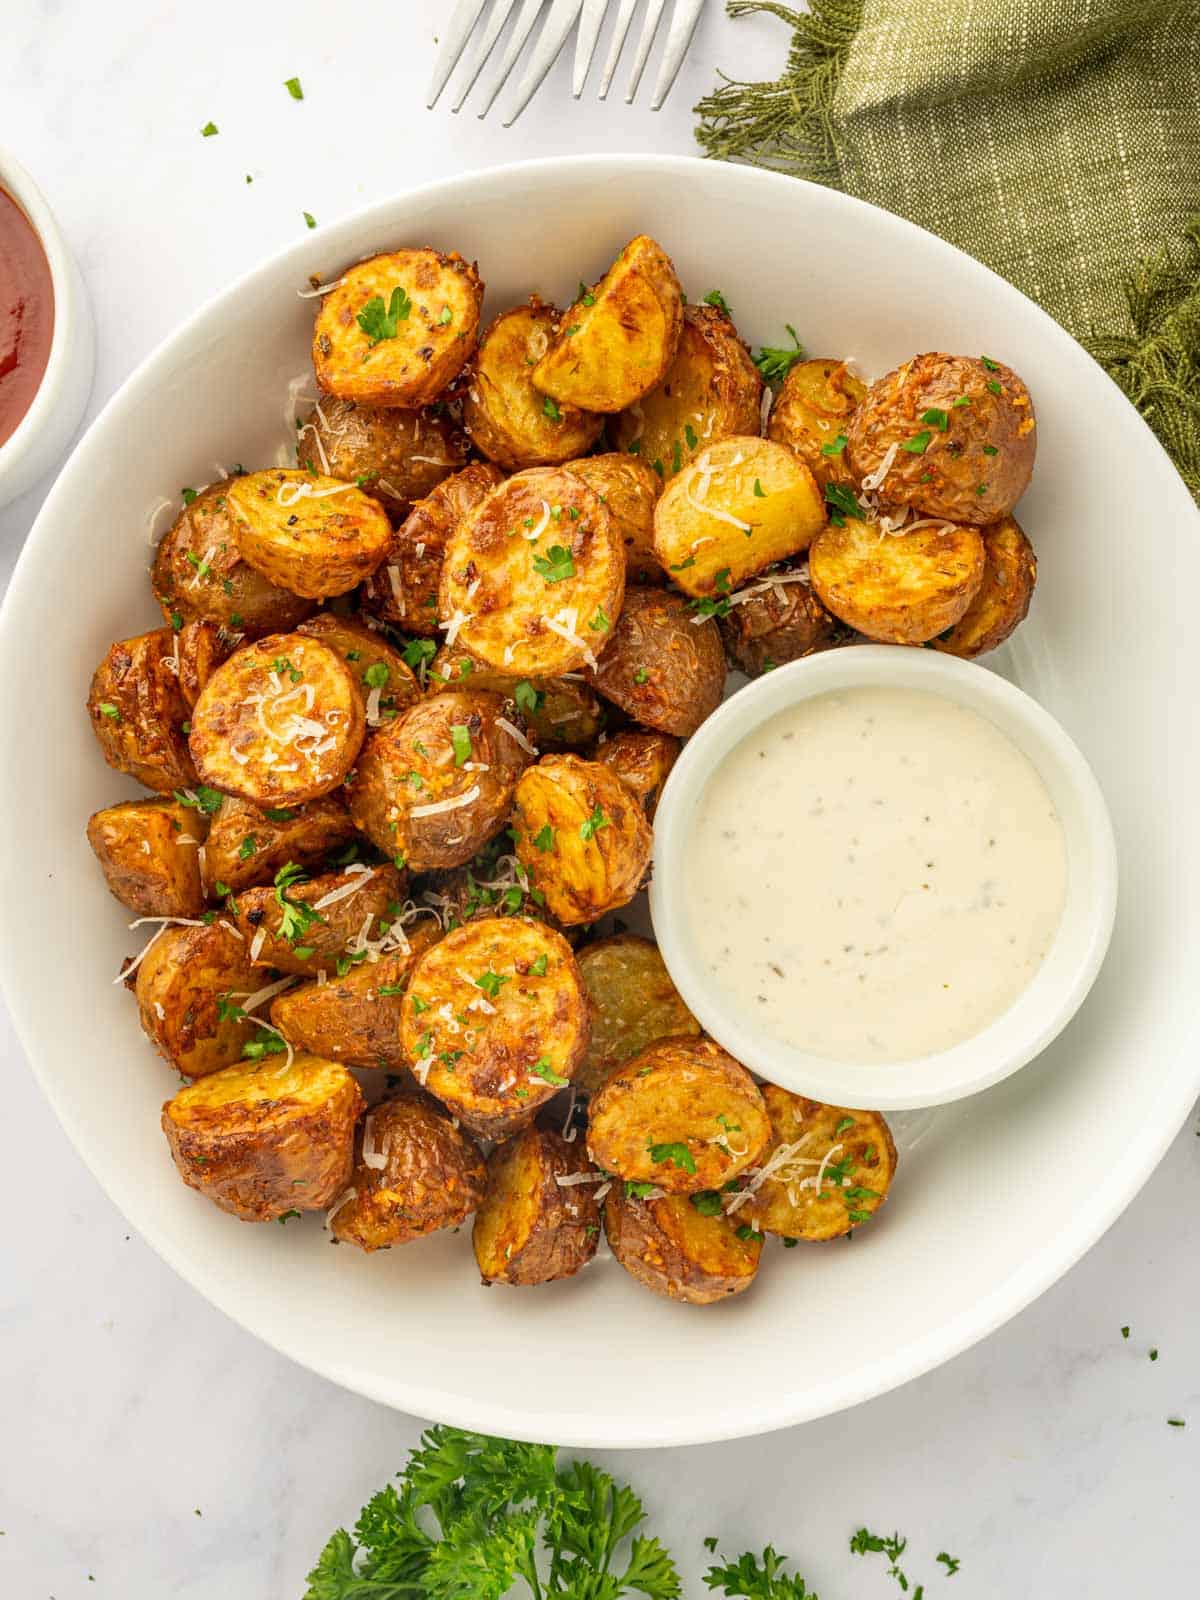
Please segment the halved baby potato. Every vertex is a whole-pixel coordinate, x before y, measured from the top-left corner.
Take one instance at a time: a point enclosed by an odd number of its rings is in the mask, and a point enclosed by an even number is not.
[[[236,896],[236,920],[254,966],[315,978],[320,973],[343,975],[353,970],[368,942],[379,940],[399,918],[407,880],[392,864],[370,867],[358,864],[308,880],[298,867],[282,868],[273,887],[254,886]]]
[[[588,1051],[576,1076],[576,1084],[587,1093],[596,1093],[615,1069],[661,1039],[700,1035],[701,1029],[675,988],[657,947],[651,940],[625,933],[599,940],[577,953],[578,966],[591,1001],[592,1026]]]
[[[534,1124],[498,1146],[488,1159],[486,1192],[476,1211],[472,1242],[483,1282],[528,1286],[573,1276],[594,1257],[600,1230],[600,1208],[594,1193],[602,1176],[594,1172],[579,1141],[568,1142],[558,1130]]]
[[[364,405],[353,400],[327,396],[320,400],[302,423],[297,418],[297,464],[307,472],[355,484],[382,504],[394,522],[403,519],[415,503],[425,497],[445,478],[465,466],[468,443],[461,429],[441,406],[412,410]]]
[[[351,669],[363,698],[368,727],[392,720],[422,697],[421,685],[399,650],[390,644],[383,633],[353,618],[340,616],[332,612],[322,612],[302,624],[296,631],[320,640],[334,650]]]
[[[680,752],[680,740],[664,733],[640,729],[627,729],[607,738],[592,751],[592,759],[611,768],[639,800],[648,820],[652,822],[662,789]]]
[[[726,662],[718,630],[712,618],[699,618],[678,593],[660,588],[641,587],[628,589],[620,617],[588,678],[601,695],[643,726],[682,737],[690,736],[721,702],[726,676]]]
[[[662,584],[666,577],[653,552],[654,509],[662,489],[662,479],[650,466],[635,456],[618,452],[610,452],[570,462],[568,468],[590,486],[606,505],[624,545],[627,584]]]
[[[1003,644],[1027,614],[1037,578],[1037,562],[1032,546],[1015,519],[1009,517],[981,529],[985,554],[985,567],[982,581],[966,610],[950,630],[933,641],[936,649],[965,658],[974,658]]]
[[[580,675],[571,674],[562,677],[527,679],[496,671],[457,646],[443,647],[430,666],[427,679],[428,691],[434,693],[463,688],[482,689],[500,694],[516,704],[531,740],[539,749],[580,748],[590,743],[604,727],[606,713],[601,703]]]
[[[324,599],[346,593],[368,577],[382,563],[392,539],[391,525],[379,502],[350,483],[294,469],[267,469],[233,480],[227,491],[239,551],[246,562],[274,584],[311,599]]]
[[[211,819],[204,853],[203,876],[208,894],[217,896],[216,884],[224,885],[224,892],[236,894],[251,885],[271,882],[282,867],[293,862],[309,872],[354,838],[357,832],[339,794],[292,807],[272,808],[265,811],[247,801],[227,795]]]
[[[847,432],[852,414],[867,392],[867,386],[851,373],[845,362],[827,358],[799,362],[791,367],[771,408],[766,437],[792,450],[808,467],[822,492],[830,482],[850,486],[856,482],[849,466],[847,451]]]
[[[184,1077],[200,1078],[240,1061],[253,1028],[240,1003],[263,987],[262,974],[251,967],[247,944],[224,920],[197,926],[167,926],[153,943],[137,968],[135,987],[141,1025],[161,1055]]]
[[[641,1199],[624,1184],[616,1181],[605,1200],[605,1230],[613,1255],[633,1278],[655,1293],[690,1304],[708,1305],[750,1288],[757,1274],[763,1243],[762,1235],[727,1219],[722,1213],[703,1213],[694,1206],[692,1196],[672,1195]]]
[[[114,643],[92,676],[87,704],[92,726],[107,765],[132,777],[148,789],[167,794],[196,784],[196,770],[183,727],[189,716],[189,707],[179,684],[176,634],[168,627]]]
[[[835,645],[846,635],[843,626],[827,611],[813,591],[806,570],[803,566],[765,573],[760,588],[746,591],[745,597],[718,622],[729,663],[752,677]]]
[[[205,907],[205,894],[201,876],[199,847],[204,843],[205,830],[201,812],[169,798],[122,802],[93,813],[87,824],[87,838],[102,868],[110,893],[137,916],[198,917]]]
[[[941,523],[894,534],[883,533],[878,524],[847,515],[842,525],[831,523],[818,535],[809,552],[809,577],[816,596],[834,616],[868,638],[895,644],[919,644],[938,636],[961,619],[982,584],[985,567],[985,547],[978,528]]]

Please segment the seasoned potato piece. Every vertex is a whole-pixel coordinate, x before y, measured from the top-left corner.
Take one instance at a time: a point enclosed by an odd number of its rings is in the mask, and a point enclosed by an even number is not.
[[[177,652],[179,685],[187,704],[193,707],[201,691],[214,671],[232,652],[240,641],[240,636],[227,632],[223,627],[209,620],[197,620],[185,624],[179,632]]]
[[[320,640],[334,650],[351,669],[363,697],[369,727],[391,720],[422,697],[421,685],[400,652],[389,643],[383,634],[352,618],[339,616],[331,612],[322,612],[303,624],[297,631]]]
[[[591,1038],[588,1051],[576,1076],[577,1086],[589,1093],[598,1092],[613,1070],[661,1039],[686,1036],[699,1037],[701,1029],[676,990],[656,945],[651,941],[628,933],[599,940],[578,953],[577,962],[591,1001]]]
[[[962,616],[949,632],[935,640],[935,648],[960,657],[973,658],[1003,644],[1027,614],[1037,576],[1037,560],[1031,545],[1014,518],[1009,517],[981,530],[985,553],[984,575],[980,586]]]
[[[365,1100],[355,1080],[343,1066],[298,1054],[290,1064],[266,1067],[231,1066],[181,1090],[163,1106],[162,1123],[173,1159],[185,1183],[209,1197],[219,1208],[247,1221],[271,1221],[290,1211],[325,1210],[347,1186],[353,1162],[354,1129]]]
[[[400,915],[407,877],[390,864],[372,867],[357,864],[310,880],[297,866],[287,866],[278,872],[273,887],[253,886],[236,897],[236,918],[255,967],[314,977],[321,971],[348,973],[368,941],[379,941]]]
[[[196,784],[196,770],[182,726],[190,714],[176,672],[175,637],[171,629],[166,628],[114,643],[92,676],[87,706],[92,726],[107,765],[157,792],[166,794]]]
[[[546,922],[562,933],[562,928],[546,909],[540,891],[535,891],[530,877],[512,854],[511,841],[506,831],[493,839],[464,866],[428,874],[418,897],[421,904],[436,909],[445,930],[449,931],[470,921],[485,917],[522,915]]]
[[[214,672],[196,702],[191,718],[190,751],[203,782],[266,808],[285,807],[329,793],[343,782],[357,755],[365,732],[365,710],[353,673],[334,648],[305,634],[274,634],[241,649]]]
[[[851,373],[846,363],[828,358],[799,362],[790,369],[771,409],[766,437],[792,450],[808,467],[822,493],[828,483],[855,485],[847,458],[847,432],[851,416],[868,391],[865,384]]]
[[[628,903],[637,891],[648,866],[653,836],[638,801],[610,767],[569,754],[546,756],[523,774],[514,795],[515,851],[552,914],[565,926],[587,923]]]
[[[768,572],[760,584],[719,620],[720,632],[730,664],[752,677],[837,644],[846,632],[812,591],[806,568]]]
[[[827,609],[849,626],[872,639],[899,644],[920,644],[943,632],[962,617],[981,585],[985,564],[984,543],[978,529],[946,523],[892,535],[882,534],[877,525],[850,516],[841,527],[832,523],[821,532],[809,552],[809,573],[813,591]]]
[[[824,1240],[844,1235],[868,1219],[883,1204],[895,1171],[898,1156],[888,1125],[880,1113],[823,1104],[766,1084],[763,1093],[772,1129],[771,1143],[758,1164],[770,1173],[744,1202],[735,1197],[728,1204],[730,1217],[766,1232],[804,1240]]]
[[[683,737],[690,736],[721,702],[727,668],[718,630],[711,618],[698,619],[678,593],[652,588],[629,589],[621,615],[588,680],[607,699],[644,726]]]
[[[327,393],[377,406],[418,408],[436,400],[461,370],[475,347],[484,287],[475,266],[454,252],[447,254],[427,249],[405,249],[371,258],[348,268],[335,288],[320,298],[315,324],[312,356],[318,387]]]
[[[579,675],[530,680],[498,672],[456,646],[442,648],[429,669],[427,682],[430,693],[467,687],[488,690],[514,701],[524,721],[530,739],[539,749],[576,748],[588,745],[604,727],[606,713],[600,701]]]
[[[323,599],[346,593],[366,578],[381,564],[391,543],[392,528],[380,504],[353,485],[294,469],[269,469],[237,478],[227,490],[239,549],[244,560],[272,582],[306,598]]]
[[[535,1285],[574,1275],[594,1257],[599,1235],[600,1208],[595,1198],[595,1182],[599,1181],[578,1142],[570,1143],[556,1130],[534,1124],[497,1147],[488,1159],[486,1193],[476,1212],[472,1243],[484,1284]],[[561,1182],[581,1176],[596,1179],[592,1183]]]
[[[560,403],[569,403],[591,412],[616,413],[635,403],[663,378],[675,357],[683,321],[682,292],[670,259],[654,240],[642,234],[628,243],[599,283],[578,298],[561,320],[560,332],[532,373],[536,388]]]
[[[644,1199],[628,1194],[624,1185],[616,1181],[605,1200],[605,1231],[614,1256],[632,1277],[654,1292],[689,1304],[708,1305],[749,1288],[757,1273],[763,1242],[762,1235],[741,1227],[721,1214],[701,1214],[689,1196],[675,1195]]]
[[[685,306],[683,325],[675,358],[661,383],[610,423],[610,436],[619,451],[632,452],[652,468],[657,462],[656,477],[678,472],[698,451],[729,435],[756,435],[760,430],[763,381],[729,315],[717,307],[703,304]]]
[[[756,1161],[770,1138],[771,1129],[762,1095],[748,1072],[713,1041],[706,1038],[683,1037],[659,1040],[617,1068],[590,1102],[587,1150],[595,1164],[628,1180],[652,1183],[667,1193],[684,1194],[721,1187]]]
[[[808,468],[786,447],[764,439],[733,436],[704,450],[668,484],[655,510],[654,553],[678,586],[691,596],[725,596],[758,571],[805,550],[825,523],[825,504]]]
[[[873,488],[881,505],[893,508],[910,507],[926,516],[979,525],[994,523],[1009,514],[1029,483],[1036,453],[1036,423],[1030,394],[1022,381],[1010,368],[990,359],[930,353],[918,356],[874,383],[847,428],[850,467],[865,489]]]
[[[632,729],[622,731],[607,739],[593,751],[592,759],[610,767],[641,802],[648,821],[652,821],[662,789],[681,749],[678,740],[664,733]]]
[[[598,495],[573,473],[561,468],[536,468],[517,474],[498,487],[456,527],[445,548],[439,593],[439,615],[453,642],[496,669],[520,676],[555,677],[580,667],[600,648],[621,609],[625,583],[624,547],[612,517]]]
[[[217,882],[235,894],[254,884],[270,882],[282,867],[293,862],[310,871],[355,837],[356,830],[339,794],[294,807],[272,808],[266,812],[246,801],[231,797],[224,798],[211,821],[204,856],[203,875],[208,892],[215,895]]]
[[[458,1228],[478,1205],[484,1194],[485,1165],[476,1145],[454,1125],[445,1109],[431,1096],[418,1092],[406,1092],[377,1103],[363,1121],[359,1154],[342,1201],[329,1213],[328,1224],[334,1237],[369,1252],[403,1244],[443,1228]]]
[[[415,1074],[471,1131],[496,1140],[530,1123],[536,1110],[572,1078],[587,1048],[589,1019],[586,993],[570,948],[561,934],[530,918],[492,917],[452,931],[425,953],[413,968],[402,1010],[402,1045]]]
[[[607,506],[624,545],[627,583],[660,584],[666,580],[653,550],[654,509],[662,489],[662,480],[652,468],[636,456],[613,452],[570,462],[569,469],[591,487]]]
[[[310,473],[354,483],[382,504],[394,522],[405,517],[415,503],[429,494],[440,482],[466,464],[467,438],[442,407],[408,410],[361,405],[354,401],[328,397],[318,403],[297,431],[297,464]]]
[[[151,946],[137,970],[135,990],[142,1027],[160,1053],[183,1076],[197,1079],[241,1060],[246,1041],[252,1037],[252,1019],[246,1018],[238,1003],[262,987],[262,974],[251,968],[246,943],[223,920],[200,926],[167,926]]]
[[[206,620],[251,639],[293,628],[313,610],[315,603],[277,586],[242,559],[227,493],[236,479],[230,478],[215,483],[198,493],[159,542],[152,573],[153,589],[166,621],[179,628],[187,621]]]
[[[532,371],[559,326],[560,312],[535,297],[527,304],[505,312],[495,319],[482,338],[467,374],[462,420],[478,452],[510,471],[536,466],[560,464],[586,453],[595,443],[604,425],[603,417],[569,404],[558,405],[533,386]]]
[[[348,797],[351,814],[358,827],[385,853],[404,858],[413,871],[456,866],[468,861],[503,825],[518,777],[530,758],[518,737],[515,706],[484,690],[466,689],[432,695],[371,734],[364,747]]]
[[[490,463],[475,462],[445,480],[413,509],[403,525],[395,531],[383,564],[365,581],[360,593],[361,606],[369,613],[410,633],[432,637],[438,632],[438,594],[445,544],[461,520],[503,480],[503,473]]]
[[[103,870],[108,887],[118,901],[138,916],[198,917],[206,903],[201,879],[199,846],[204,842],[205,832],[201,812],[168,799],[121,802],[92,814],[87,826],[87,838]]]

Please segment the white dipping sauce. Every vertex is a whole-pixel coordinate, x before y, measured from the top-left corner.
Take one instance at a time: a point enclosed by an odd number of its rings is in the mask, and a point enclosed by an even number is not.
[[[698,803],[686,890],[690,928],[703,968],[750,1013],[749,1020],[788,1045],[837,1061],[897,1062],[942,1050],[975,1035],[1005,1011],[1030,983],[1055,935],[1064,907],[1067,867],[1063,829],[1046,787],[1028,758],[988,719],[939,695],[905,688],[871,687],[816,695],[770,718],[731,752],[711,777]]]

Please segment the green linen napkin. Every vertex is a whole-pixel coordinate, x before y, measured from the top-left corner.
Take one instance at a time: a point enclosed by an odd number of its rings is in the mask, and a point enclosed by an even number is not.
[[[699,141],[707,154],[772,167],[832,185],[909,218],[982,260],[1041,304],[1094,353],[1151,423],[1200,500],[1200,0],[813,0],[806,14],[768,0],[729,0],[731,16],[769,11],[793,30],[787,64],[777,82],[747,83],[729,79],[699,104]]]

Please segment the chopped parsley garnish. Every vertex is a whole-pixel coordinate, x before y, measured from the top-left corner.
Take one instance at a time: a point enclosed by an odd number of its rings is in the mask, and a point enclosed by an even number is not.
[[[436,653],[437,645],[433,639],[413,638],[406,643],[403,650],[403,657],[407,665],[414,670],[418,670],[427,664]]]
[[[840,1119],[835,1129],[835,1135],[840,1134],[856,1125],[853,1117],[847,1116]]]
[[[579,837],[586,842],[592,840],[597,832],[610,825],[610,820],[605,814],[598,803],[594,808],[589,818],[582,823],[579,828]]]
[[[959,395],[951,404],[951,409],[956,409],[970,406],[971,402],[970,397],[966,395]]]
[[[634,676],[634,682],[638,685],[644,685],[648,679],[648,673],[645,666],[639,666]]]
[[[981,447],[985,455],[994,456],[998,454],[998,448],[990,444],[986,444]]]
[[[293,77],[284,81],[284,86],[292,98],[299,101],[304,99],[304,96],[299,77]]]
[[[309,230],[317,228],[317,222],[314,216],[306,210],[301,213]]]
[[[684,433],[685,441],[689,450],[696,450],[698,443],[698,436],[690,423],[685,425]]]
[[[549,1057],[543,1055],[530,1069],[531,1074],[556,1087],[565,1086],[569,1080],[554,1071]]]
[[[765,381],[772,382],[782,380],[796,363],[803,359],[804,354],[795,329],[791,324],[784,324],[793,341],[793,347],[763,347],[753,361]]]
[[[472,742],[469,728],[465,725],[453,725],[450,730],[455,766],[461,767],[472,757]]]
[[[594,617],[588,622],[589,631],[607,631],[611,625],[610,620],[602,606],[598,606]]]
[[[107,702],[103,702],[99,704],[99,709],[103,717],[120,723],[122,719],[119,709],[115,704]]]
[[[293,862],[288,862],[274,875],[275,899],[281,910],[281,916],[278,932],[280,937],[292,943],[296,955],[303,959],[307,958],[304,950],[297,946],[297,941],[314,925],[325,920],[305,902],[292,900],[286,891],[308,880],[308,875],[301,866]],[[312,953],[310,948],[306,947],[308,955]]]
[[[511,977],[499,975],[489,970],[474,979],[475,986],[482,990],[491,999],[496,999],[504,985],[512,981]]]
[[[992,379],[987,382],[986,386],[989,392],[999,397],[1003,393],[1001,384],[996,379]]]
[[[625,1180],[625,1193],[627,1198],[645,1199],[655,1195],[657,1191],[657,1186],[651,1182],[647,1182],[631,1180]]]
[[[532,975],[541,977],[546,976],[547,972],[548,956],[544,951],[535,961],[530,964],[529,971]]]
[[[240,1006],[232,1002],[229,995],[218,996],[218,1021],[236,1021],[246,1017],[246,1012]]]
[[[379,985],[376,990],[377,996],[382,997],[401,996],[404,992],[406,986],[402,983]],[[427,1009],[425,1003],[419,1002],[414,996],[414,1011],[418,1009],[422,1010]]]
[[[369,688],[381,688],[387,685],[390,675],[389,667],[384,662],[375,662],[366,669],[363,674],[363,680]]]
[[[444,306],[438,320],[440,326],[448,326],[453,320],[453,314],[449,306]]]
[[[697,1170],[695,1161],[686,1144],[679,1142],[657,1143],[649,1140],[645,1147],[655,1165],[670,1164],[678,1170],[694,1175]]]
[[[681,470],[682,460],[682,455],[681,446],[679,440],[675,440],[672,449],[672,472],[676,474]]]
[[[844,526],[846,516],[865,521],[866,517],[852,490],[841,484],[830,483],[825,486],[825,499],[830,508],[830,519],[836,526]]]
[[[202,785],[190,791],[174,790],[174,798],[184,807],[194,809],[208,815],[213,815],[220,808],[224,797],[213,788]]]
[[[279,676],[286,673],[293,683],[301,681],[303,677],[303,672],[294,667],[293,663],[287,658],[276,657],[272,662],[270,670]]]
[[[562,414],[560,409],[556,403],[550,396],[546,396],[543,403],[543,415],[553,422],[557,423],[562,421]]]
[[[216,124],[210,120],[200,130],[203,137],[211,137],[217,135],[219,130]]]
[[[238,854],[240,860],[246,860],[254,855],[257,847],[255,838],[251,835],[243,838],[239,847]]]
[[[576,303],[581,304],[586,307],[594,306],[596,302],[595,296],[584,282],[580,281],[578,288],[576,299]]]
[[[995,372],[999,370],[999,364],[985,354],[980,359],[987,370]]]
[[[172,628],[175,632],[179,632],[182,628],[183,624],[183,618],[181,613],[177,611],[173,611],[170,616],[170,620]]]
[[[181,497],[185,506],[189,506],[196,500],[198,492],[193,488],[185,487],[180,490]]]
[[[759,1230],[748,1224],[740,1225],[736,1230],[736,1237],[743,1242],[747,1242],[759,1236]]]
[[[541,708],[544,703],[545,696],[543,691],[536,690],[528,680],[522,680],[515,685],[513,696],[518,709],[529,715],[536,714]]]
[[[713,289],[703,297],[704,303],[715,307],[728,316],[732,316],[731,310],[722,292],[718,289]]]
[[[302,1214],[299,1210],[293,1208],[284,1212],[276,1219],[280,1225],[285,1225],[291,1218],[300,1219]],[[199,1511],[195,1514],[199,1515]]]
[[[940,431],[947,431],[949,424],[948,414],[944,409],[932,407],[922,413],[920,420],[936,428]]]
[[[833,441],[821,446],[821,453],[826,456],[833,457],[843,453],[848,443],[848,437],[844,434],[838,434]]]
[[[676,564],[671,564],[670,571],[675,572],[686,570],[695,565],[695,556],[691,555],[683,562]]]
[[[371,348],[384,340],[395,338],[399,330],[399,323],[408,320],[412,307],[412,302],[404,288],[398,285],[393,289],[387,307],[380,295],[371,296],[357,314],[356,320],[361,329],[368,337]]]
[[[693,1194],[689,1197],[692,1204],[701,1215],[710,1217],[720,1215],[724,1206],[719,1190],[704,1190]]]
[[[916,455],[924,454],[932,439],[932,433],[928,430],[924,430],[912,436],[901,444],[901,450]]]
[[[264,815],[270,820],[278,823],[293,820],[297,813],[293,810],[288,808],[274,808],[265,810]]]
[[[269,1055],[287,1052],[287,1044],[279,1035],[261,1029],[256,1038],[243,1046],[242,1058],[257,1060]]]
[[[544,579],[547,585],[554,584],[575,576],[575,568],[571,551],[560,545],[553,545],[544,556],[533,556],[533,567]]]
[[[757,477],[754,481],[753,492],[755,497],[763,498],[767,497],[760,480]]]
[[[551,851],[554,847],[554,831],[547,822],[536,835],[532,836],[532,842],[537,849],[543,853]]]

